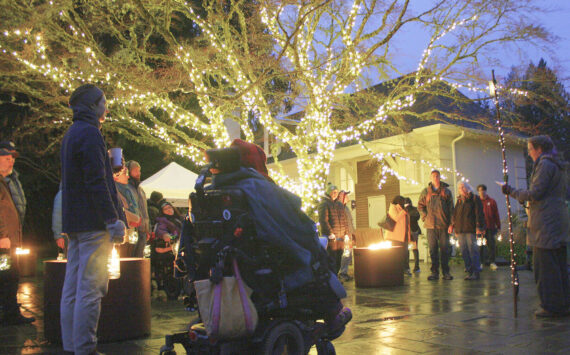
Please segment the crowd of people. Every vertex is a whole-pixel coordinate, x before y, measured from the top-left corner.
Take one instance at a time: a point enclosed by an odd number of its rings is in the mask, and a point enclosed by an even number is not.
[[[148,200],[140,185],[141,167],[137,161],[113,161],[100,130],[107,113],[105,93],[94,85],[86,84],[74,91],[69,100],[73,113],[73,123],[62,140],[61,157],[62,171],[60,189],[54,202],[53,230],[57,245],[63,249],[68,244],[67,266],[61,301],[61,323],[63,346],[66,353],[96,354],[96,333],[101,301],[108,288],[107,260],[114,243],[123,243],[130,234],[135,244],[131,257],[142,257],[146,245],[150,243],[154,260],[170,263],[174,260],[173,241],[180,238],[183,218],[174,206],[165,200],[159,192],[153,192]],[[441,181],[440,171],[432,170],[430,184],[421,192],[416,209],[409,198],[397,195],[391,202],[387,214],[395,223],[385,234],[385,239],[402,248],[402,272],[410,275],[408,244],[412,245],[415,263],[413,271],[419,272],[418,236],[422,233],[419,224],[420,219],[426,230],[431,266],[430,281],[438,280],[441,273],[444,280],[453,280],[449,266],[451,232],[457,236],[467,273],[465,280],[479,280],[482,263],[487,263],[495,271],[495,237],[501,226],[496,202],[488,196],[486,185],[479,185],[476,192],[466,181],[458,182],[458,196],[455,204],[447,184]],[[501,191],[526,204],[529,216],[527,245],[532,247],[535,278],[542,309],[536,315],[543,317],[560,316],[569,314],[570,299],[566,258],[566,246],[568,235],[567,187],[563,169],[550,138],[539,135],[528,140],[528,152],[534,162],[529,189],[515,189],[505,183]],[[335,272],[341,280],[350,281],[348,269],[351,259],[350,249],[355,242],[356,234],[349,202],[350,191],[341,191],[330,183],[318,208],[320,233],[328,238],[327,250]],[[15,248],[21,245],[22,225],[25,216],[26,198],[13,165],[18,153],[13,143],[2,141],[0,147],[0,255],[14,256]],[[19,278],[16,266],[0,271],[1,290],[2,324],[23,324],[33,322],[35,318],[22,315],[16,298]],[[242,165],[256,171],[273,184],[256,146],[238,140],[233,144],[240,152]],[[477,246],[477,237],[486,239],[486,254]]]
[[[402,271],[411,276],[409,248],[414,256],[413,273],[420,272],[418,242],[418,238],[422,231],[419,224],[421,218],[427,231],[427,238],[431,262],[431,272],[427,280],[439,280],[440,268],[444,280],[452,280],[453,276],[449,273],[449,258],[451,253],[450,234],[454,233],[458,241],[467,274],[464,280],[479,280],[483,264],[488,265],[492,271],[497,269],[495,262],[496,237],[501,225],[496,201],[488,195],[486,185],[478,185],[478,195],[466,181],[458,182],[458,197],[455,206],[448,185],[440,180],[440,171],[434,170],[431,174],[431,183],[421,192],[417,207],[413,206],[412,199],[399,195],[394,197],[389,206],[387,215],[393,222],[393,228],[384,230],[383,238],[402,250]],[[339,191],[337,187],[329,183],[318,209],[321,234],[328,237],[327,251],[334,262],[340,280],[349,281],[353,278],[347,272],[351,257],[351,249],[356,237],[350,209],[346,206],[350,192]],[[478,239],[485,239],[485,243],[478,243]]]

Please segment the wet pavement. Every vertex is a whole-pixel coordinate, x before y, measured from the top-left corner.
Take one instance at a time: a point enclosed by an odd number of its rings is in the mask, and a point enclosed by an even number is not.
[[[479,281],[464,281],[463,265],[452,265],[452,273],[456,278],[451,281],[427,281],[428,265],[422,263],[422,272],[406,277],[404,286],[375,289],[356,289],[353,282],[346,283],[348,297],[343,302],[353,310],[354,317],[343,335],[333,342],[338,354],[403,354],[416,353],[449,354],[493,353],[508,354],[541,354],[570,353],[570,318],[550,319],[536,319],[533,314],[539,305],[531,272],[520,271],[519,318],[513,318],[512,292],[509,267],[501,267],[495,272],[485,269]],[[46,341],[43,335],[43,300],[42,277],[22,279],[19,291],[19,298],[25,314],[35,316],[37,320],[33,325],[5,327],[0,327],[0,354],[61,354],[61,348]],[[194,314],[185,311],[181,301],[166,301],[165,295],[159,294],[152,301],[152,334],[147,338],[99,345],[99,350],[108,355],[157,354],[164,341],[164,335],[184,329]],[[185,353],[180,345],[176,349],[179,354]],[[310,354],[317,354],[314,348]]]

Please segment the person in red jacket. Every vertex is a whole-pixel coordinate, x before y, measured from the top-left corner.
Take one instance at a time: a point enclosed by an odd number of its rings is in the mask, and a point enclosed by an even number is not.
[[[491,270],[495,271],[498,267],[495,263],[496,241],[495,238],[497,233],[501,227],[501,223],[496,201],[487,194],[487,186],[481,183],[477,188],[479,196],[483,205],[483,209],[486,227],[484,237],[486,240],[486,245],[481,246],[481,261],[486,265],[490,266]],[[486,257],[485,249],[488,249],[487,259]]]

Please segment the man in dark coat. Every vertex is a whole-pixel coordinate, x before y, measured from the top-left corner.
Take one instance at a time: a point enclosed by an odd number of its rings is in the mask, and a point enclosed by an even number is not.
[[[527,241],[533,248],[534,275],[542,309],[534,313],[538,317],[553,317],[569,315],[570,299],[569,282],[568,278],[566,246],[569,234],[569,217],[565,202],[567,190],[567,182],[564,170],[554,148],[554,144],[549,136],[536,136],[529,139],[528,144],[528,153],[534,162],[528,190],[522,189],[515,189],[505,183],[502,187],[503,193],[508,194],[521,202],[528,203],[529,213],[527,225],[528,229]]]
[[[439,280],[439,275],[440,253],[441,255],[441,266],[444,280],[452,280],[449,270],[449,249],[450,245],[449,240],[448,230],[453,212],[453,198],[450,190],[446,187],[450,185],[440,181],[440,172],[434,169],[431,173],[431,183],[421,193],[418,204],[418,209],[427,232],[427,236],[431,261],[431,274],[427,280]]]
[[[107,112],[105,94],[94,85],[86,84],[76,89],[70,97],[69,104],[73,111],[73,123],[64,136],[61,149],[62,179],[62,232],[69,236],[68,258],[61,302],[61,323],[64,352],[79,354],[96,354],[97,339],[96,335],[99,316],[101,299],[107,293],[108,281],[107,261],[110,255],[113,243],[120,243],[124,241],[126,219],[116,189],[107,148],[101,132],[101,126]]]
[[[3,256],[12,258],[11,266],[6,270],[0,270],[0,304],[3,309],[3,316],[0,320],[0,324],[5,325],[12,325],[27,324],[36,320],[32,317],[26,317],[21,314],[17,299],[17,295],[19,279],[19,274],[16,263],[15,254],[16,248],[21,246],[22,236],[22,229],[17,208],[12,198],[10,190],[5,181],[4,178],[12,173],[14,161],[14,151],[4,148],[0,148],[0,252]]]
[[[8,175],[4,177],[4,180],[8,186],[10,190],[13,201],[19,214],[20,223],[23,225],[25,216],[27,202],[23,188],[21,183],[19,180],[19,176],[18,172],[14,169],[12,169],[12,172]],[[0,149],[4,149],[12,153],[14,160],[20,155],[16,150],[14,143],[9,141],[4,141],[0,143]]]
[[[344,205],[341,204],[335,201],[338,196],[339,192],[338,188],[335,185],[329,184],[318,208],[319,221],[321,233],[322,236],[327,236],[329,240],[327,247],[327,251],[334,262],[334,267],[335,273],[338,273],[340,269],[344,247],[344,241],[345,235],[348,235],[348,223],[346,217]]]
[[[452,222],[449,228],[450,233],[454,230],[459,242],[463,259],[467,270],[469,274],[464,280],[478,280],[480,271],[481,271],[479,249],[477,245],[477,235],[484,235],[485,222],[482,204],[478,196],[473,193],[473,190],[467,182],[462,181],[457,184],[459,194],[452,218]]]
[[[144,252],[144,248],[148,239],[149,239],[150,227],[146,194],[140,185],[141,179],[141,167],[139,163],[133,160],[127,162],[126,166],[128,170],[129,180],[129,184],[136,192],[136,196],[138,208],[138,214],[141,218],[140,224],[137,228],[138,235],[138,239],[133,252],[133,257],[143,257]]]

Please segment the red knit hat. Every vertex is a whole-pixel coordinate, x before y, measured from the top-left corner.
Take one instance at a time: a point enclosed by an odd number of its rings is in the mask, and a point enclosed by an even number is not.
[[[265,153],[262,148],[255,144],[244,141],[240,139],[235,139],[230,146],[237,147],[240,153],[241,165],[244,167],[253,168],[265,177],[272,182],[274,181],[269,177],[268,172],[266,165],[267,159]]]

